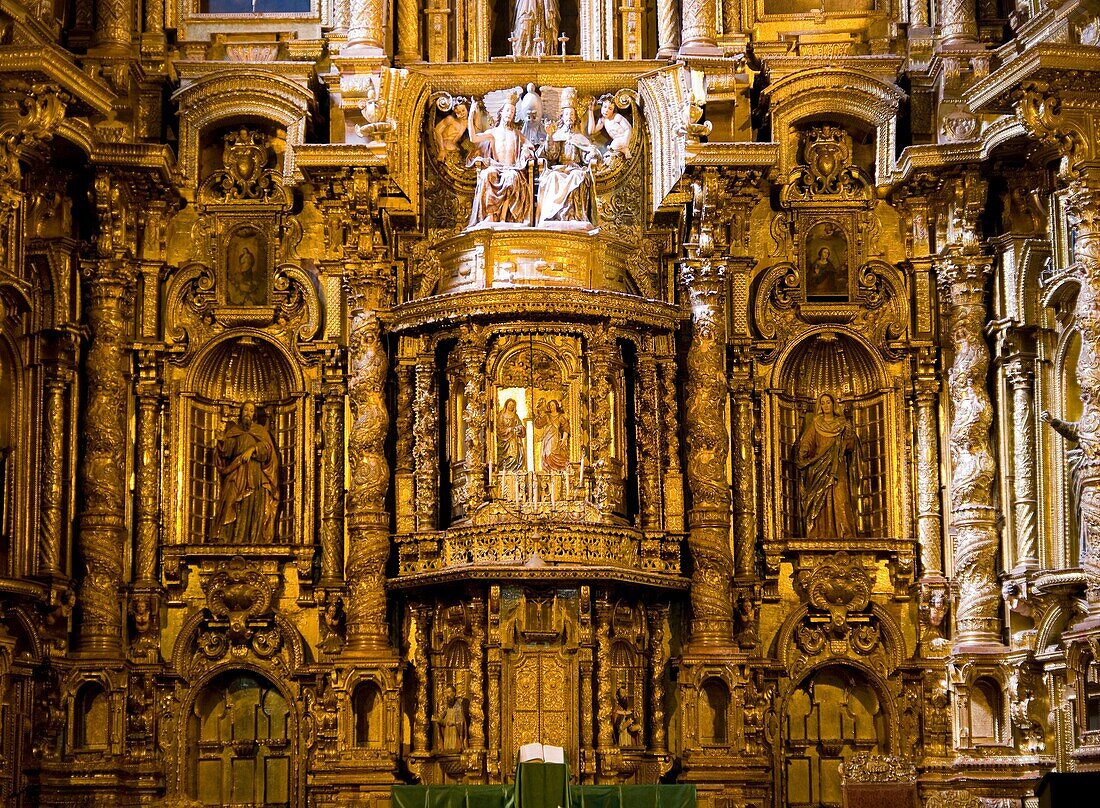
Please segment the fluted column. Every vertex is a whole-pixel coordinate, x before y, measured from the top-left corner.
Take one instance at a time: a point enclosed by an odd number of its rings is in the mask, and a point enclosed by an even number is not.
[[[951,522],[954,533],[954,581],[958,595],[955,617],[954,649],[958,651],[998,643],[1000,593],[995,569],[998,541],[993,495],[995,464],[990,438],[993,410],[986,384],[990,357],[984,331],[988,318],[983,287],[991,272],[992,262],[988,257],[959,250],[937,260],[940,278],[947,290],[949,331],[954,355],[948,378],[948,392],[953,412],[949,437],[952,471],[950,488]]]
[[[939,24],[941,45],[950,47],[975,43],[978,37],[978,32],[976,10],[976,0],[939,0],[940,4]]]
[[[87,316],[91,335],[84,376],[87,390],[87,401],[82,420],[83,455],[78,474],[84,503],[79,520],[78,544],[85,572],[80,585],[81,625],[76,647],[79,653],[104,657],[118,656],[121,650],[123,619],[120,603],[126,535],[125,523],[127,442],[126,437],[127,404],[126,379],[123,363],[125,330],[123,304],[133,280],[133,269],[121,260],[103,258],[93,261],[85,270],[88,280]]]
[[[62,551],[64,516],[65,439],[67,430],[66,414],[66,403],[69,396],[70,372],[55,367],[51,369],[46,376],[43,427],[43,449],[41,483],[40,572],[45,576],[63,575],[62,560]]]
[[[385,0],[350,0],[350,14],[348,36],[348,50],[359,54],[371,56],[384,56],[385,8]]]
[[[328,356],[323,368],[321,414],[321,512],[319,541],[321,553],[321,586],[339,586],[343,583],[344,567],[345,463],[344,450],[345,410],[344,402],[345,384],[339,354]]]
[[[1013,451],[1013,509],[1015,517],[1016,568],[1038,568],[1037,531],[1037,496],[1035,484],[1035,447],[1033,397],[1033,370],[1029,358],[1015,357],[1007,366],[1007,378],[1012,391]]]
[[[346,514],[348,555],[345,573],[347,589],[347,641],[343,653],[353,655],[389,648],[386,608],[385,565],[389,552],[389,520],[384,506],[390,474],[383,449],[389,421],[385,395],[388,362],[376,310],[380,297],[378,274],[372,276],[362,266],[349,267],[352,310],[348,352],[348,396],[352,421],[348,433],[348,452],[350,468]]]
[[[717,46],[716,13],[717,7],[716,0],[681,0],[682,16],[682,41],[679,51],[681,55],[690,56],[694,55],[705,56],[720,55],[721,51]]]
[[[680,47],[680,17],[678,0],[658,0],[657,12],[658,38],[658,48],[657,57],[661,59],[670,59],[675,57]]]
[[[723,647],[732,643],[732,608],[730,588],[733,566],[729,537],[730,525],[730,488],[725,470],[730,444],[727,430],[726,335],[724,305],[725,265],[707,258],[685,259],[680,268],[691,314],[691,340],[687,356],[685,435],[687,462],[687,480],[692,499],[688,522],[688,543],[693,565],[691,588],[692,612],[690,642],[692,647]]]

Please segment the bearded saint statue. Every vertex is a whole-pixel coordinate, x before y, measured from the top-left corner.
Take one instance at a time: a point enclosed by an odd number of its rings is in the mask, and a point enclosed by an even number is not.
[[[266,427],[255,421],[256,405],[250,401],[241,406],[238,422],[228,424],[218,439],[215,452],[215,463],[221,483],[212,534],[213,541],[230,544],[265,544],[274,541],[275,519],[279,504],[278,459],[276,448]]]

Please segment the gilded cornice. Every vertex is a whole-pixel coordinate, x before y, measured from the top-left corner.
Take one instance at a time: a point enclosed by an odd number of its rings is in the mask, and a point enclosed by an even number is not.
[[[893,82],[903,69],[905,61],[899,56],[884,54],[853,56],[811,56],[787,54],[763,57],[761,61],[764,73],[772,81],[779,81],[793,74],[805,71],[819,71],[836,69],[857,72],[870,75],[885,83]]]
[[[481,564],[400,576],[386,581],[387,589],[402,590],[462,581],[479,580],[497,581],[502,579],[537,582],[542,581],[614,581],[642,586],[687,591],[690,587],[690,580],[682,576],[654,573],[618,567],[558,564],[538,568],[526,567],[519,564],[509,565]]]
[[[473,318],[509,318],[552,315],[556,317],[587,319],[602,318],[671,330],[683,316],[682,308],[673,305],[606,290],[558,289],[492,289],[439,295],[394,306],[388,328],[394,332],[414,331],[427,326],[459,322]]]
[[[688,167],[708,167],[715,166],[735,168],[758,168],[764,170],[772,168],[779,162],[780,147],[778,143],[736,142],[709,142],[694,145],[688,149],[686,163]]]
[[[42,44],[34,46],[7,46],[0,49],[0,74],[22,76],[31,81],[55,83],[72,97],[71,108],[77,111],[90,111],[104,115],[111,110],[115,95],[108,86],[75,65],[65,51],[53,45]]]
[[[303,144],[297,148],[297,166],[307,178],[312,180],[339,169],[365,168],[386,169],[388,165],[387,154],[378,152],[363,144]]]
[[[1072,76],[1081,76],[1087,85],[1082,89],[1094,89],[1094,81],[1089,74],[1100,72],[1100,49],[1092,46],[1057,43],[1041,43],[1021,53],[1015,58],[1005,62],[987,76],[970,87],[963,96],[973,111],[1010,113],[1021,92],[1020,83],[1026,80],[1066,79]]]
[[[170,147],[164,144],[142,143],[112,143],[94,142],[92,146],[90,157],[92,164],[114,166],[130,169],[145,169],[157,175],[166,186],[169,182],[175,163],[174,155]]]
[[[537,85],[564,86],[575,87],[581,95],[597,95],[634,85],[640,78],[662,68],[667,68],[667,63],[655,61],[630,61],[580,62],[574,57],[567,57],[566,61],[548,59],[527,61],[495,60],[488,64],[407,65],[409,73],[423,76],[432,91],[481,96],[488,92],[510,86],[518,86],[533,82]]]

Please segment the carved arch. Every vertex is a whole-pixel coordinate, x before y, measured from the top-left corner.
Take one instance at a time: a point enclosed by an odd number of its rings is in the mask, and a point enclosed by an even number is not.
[[[872,602],[868,608],[872,615],[876,617],[881,628],[882,641],[889,664],[886,672],[889,676],[905,661],[907,652],[904,634],[897,622],[880,604]],[[785,664],[795,650],[795,632],[802,621],[809,613],[809,606],[803,605],[786,617],[775,636],[774,647],[776,658]],[[866,664],[851,657],[830,656],[814,663],[812,667],[797,671],[801,675],[804,671],[832,662],[857,665],[870,668]]]
[[[236,658],[214,664],[207,668],[194,673],[192,662],[197,657],[196,646],[198,633],[207,616],[205,607],[195,609],[183,622],[172,650],[171,663],[173,671],[191,685],[190,693],[196,692],[213,676],[230,669],[246,667],[275,680],[282,676],[277,666],[259,659],[243,660]],[[281,614],[276,611],[273,616],[274,623],[283,641],[285,652],[276,654],[274,659],[285,661],[287,670],[291,675],[297,672],[307,663],[306,646],[296,627]]]
[[[893,168],[896,138],[896,118],[899,106],[906,96],[899,88],[866,74],[843,68],[815,69],[797,72],[781,79],[765,90],[772,113],[773,139],[780,144],[779,176],[788,176],[797,163],[797,146],[789,136],[798,122],[812,116],[851,117],[873,126],[876,132],[876,181],[881,184],[887,180]]]
[[[220,121],[245,116],[258,117],[275,122],[286,130],[286,148],[283,167],[284,182],[290,183],[295,176],[295,148],[304,142],[306,123],[315,100],[313,93],[299,83],[270,71],[253,68],[247,87],[240,85],[238,74],[229,71],[212,73],[177,91],[172,97],[179,105],[180,126],[178,171],[186,181],[193,183],[198,180],[200,139],[203,132]]]

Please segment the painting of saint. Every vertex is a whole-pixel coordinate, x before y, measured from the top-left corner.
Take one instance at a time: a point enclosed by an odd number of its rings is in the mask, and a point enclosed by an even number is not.
[[[508,398],[504,403],[504,407],[498,414],[496,424],[497,464],[500,471],[513,473],[525,471],[525,427],[517,409],[517,402],[515,398]]]
[[[226,301],[229,306],[267,306],[268,298],[266,263],[266,255],[259,231],[250,227],[243,227],[236,230],[229,239],[226,268]]]
[[[848,299],[847,243],[842,230],[834,224],[826,222],[819,224],[812,228],[806,239],[806,276],[805,286],[807,299],[821,298],[828,299]]]

